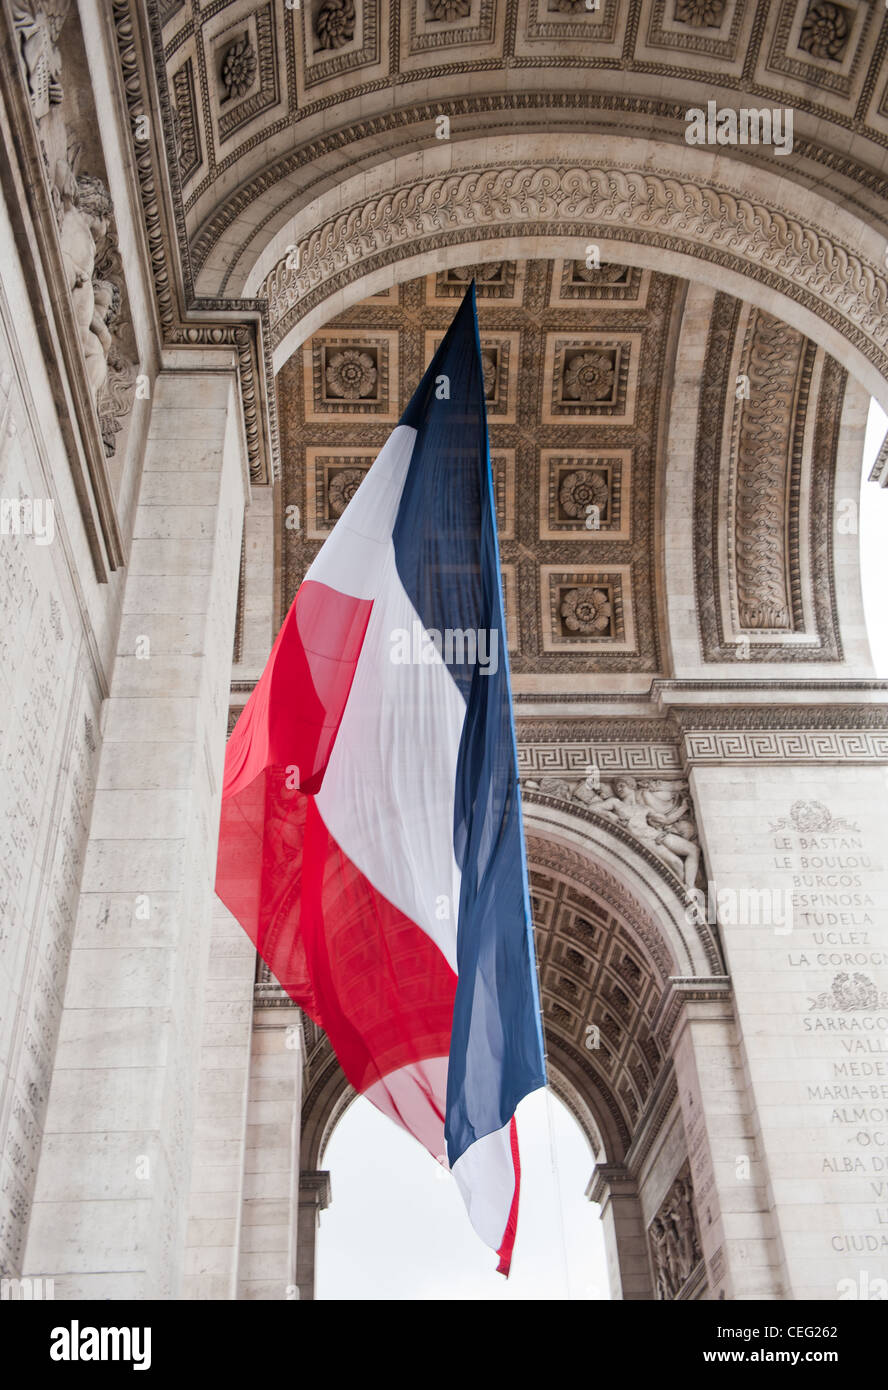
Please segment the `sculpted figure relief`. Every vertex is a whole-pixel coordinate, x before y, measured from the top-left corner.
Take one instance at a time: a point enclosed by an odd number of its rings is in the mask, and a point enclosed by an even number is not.
[[[625,826],[640,842],[653,851],[670,867],[688,888],[694,888],[699,868],[700,852],[696,827],[685,784],[662,778],[640,778],[622,773],[606,784],[593,769],[578,783],[562,777],[552,777],[526,781],[525,786],[542,794],[582,805]]]
[[[109,356],[120,361],[122,354],[114,349],[113,327],[121,304],[121,288],[109,275],[113,237],[111,230],[113,206],[108,190],[100,178],[79,171],[81,151],[66,122],[59,37],[71,8],[70,0],[16,0],[14,15],[30,95],[57,220],[62,260],[71,297],[92,398],[101,410],[105,403],[99,399],[109,378]]]
[[[701,1254],[693,1205],[693,1194],[687,1167],[675,1181],[648,1231],[658,1300],[674,1300],[701,1259]]]
[[[57,41],[70,7],[70,0],[17,0],[13,8],[14,25],[19,34],[34,114],[39,121],[49,113],[50,107],[61,103],[63,95],[61,79],[61,56],[57,45]]]
[[[92,394],[96,398],[107,377],[107,361],[112,341],[109,325],[117,311],[121,298],[115,284],[95,274],[99,250],[104,250],[112,209],[111,199],[102,181],[90,175],[74,176],[69,170],[61,190],[61,213],[59,235],[63,262],[71,295]]]

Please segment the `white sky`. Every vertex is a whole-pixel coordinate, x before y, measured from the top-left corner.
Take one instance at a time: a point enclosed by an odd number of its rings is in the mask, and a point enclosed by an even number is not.
[[[454,1182],[417,1143],[361,1097],[353,1103],[336,1128],[322,1161],[331,1172],[333,1202],[321,1218],[317,1252],[317,1297],[321,1299],[376,1300],[584,1300],[609,1298],[600,1211],[583,1196],[595,1162],[584,1137],[570,1113],[550,1094],[540,1091],[527,1098],[519,1109],[519,1134],[522,1156],[522,1188],[518,1232],[510,1280],[495,1273],[496,1258],[473,1233]],[[863,464],[860,533],[864,603],[877,674],[888,678],[888,490],[865,482],[888,426],[888,418],[873,401],[869,415]]]
[[[599,1208],[583,1197],[595,1160],[574,1118],[553,1095],[540,1090],[524,1100],[517,1113],[523,1174],[518,1229],[510,1279],[496,1273],[496,1256],[476,1237],[453,1179],[419,1144],[362,1098],[353,1102],[334,1132],[321,1163],[331,1172],[332,1204],[322,1215],[318,1236],[316,1297],[320,1299],[440,1300],[534,1300],[597,1299],[609,1297]],[[550,1115],[555,1157],[553,1172],[547,1109]]]

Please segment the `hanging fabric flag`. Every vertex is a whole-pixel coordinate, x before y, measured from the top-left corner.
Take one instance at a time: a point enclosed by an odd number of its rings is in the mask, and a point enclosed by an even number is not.
[[[546,1083],[532,934],[474,282],[403,416],[307,572],[275,642],[269,661],[230,738],[226,755],[216,889],[289,995],[325,1030],[351,1084],[449,1164],[478,1235],[500,1255],[499,1271],[508,1274],[516,1228],[520,1169],[513,1112],[523,1097]]]

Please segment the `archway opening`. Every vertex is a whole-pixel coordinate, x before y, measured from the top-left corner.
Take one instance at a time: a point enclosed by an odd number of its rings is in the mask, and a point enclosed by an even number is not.
[[[317,1249],[316,1298],[355,1300],[581,1300],[610,1298],[599,1208],[584,1197],[594,1161],[588,1141],[573,1115],[552,1092],[537,1091],[521,1104],[518,1121],[522,1155],[521,1209],[512,1272],[507,1281],[495,1273],[495,1259],[473,1232],[453,1180],[407,1135],[360,1096],[353,1101],[341,1117],[326,1147],[322,1165],[331,1172],[333,1202],[321,1215]]]

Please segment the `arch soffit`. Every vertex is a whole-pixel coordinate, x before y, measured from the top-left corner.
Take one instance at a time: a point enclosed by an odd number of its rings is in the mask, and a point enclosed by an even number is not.
[[[528,863],[553,870],[573,880],[577,885],[604,898],[626,924],[664,981],[671,976],[707,977],[726,973],[719,944],[707,923],[691,924],[687,915],[690,899],[668,881],[672,874],[657,862],[652,852],[644,857],[627,836],[592,812],[569,812],[550,801],[523,793]]]
[[[551,815],[551,808],[529,805],[526,810],[528,867],[550,872],[605,903],[635,941],[637,949],[664,986],[670,974],[708,975],[721,972],[715,940],[705,943],[684,920],[684,901],[642,863],[632,863],[632,852],[601,824],[592,826],[556,811],[554,820],[540,817]],[[550,1027],[547,1031],[547,1052],[551,1087],[580,1125],[596,1160],[618,1161],[630,1146],[634,1126],[617,1094],[618,1083],[625,1078],[625,1067],[618,1068],[613,1078],[606,1076],[594,1057]],[[311,1077],[302,1106],[301,1168],[310,1171],[320,1167],[328,1140],[355,1095],[326,1039],[310,1058]]]
[[[883,268],[884,239],[855,214],[783,176],[696,148],[615,136],[602,138],[590,159],[589,142],[573,135],[561,138],[558,163],[551,161],[551,137],[530,135],[514,139],[467,140],[447,150],[427,150],[409,161],[393,159],[357,174],[303,206],[263,247],[252,246],[253,264],[245,278],[245,291],[267,298],[271,339],[276,369],[329,318],[380,290],[427,272],[431,251],[439,267],[493,259],[584,255],[589,239],[599,245],[601,257],[701,280],[775,313],[807,336],[816,338],[888,408],[888,283]],[[298,270],[286,262],[293,246],[298,247]]]

